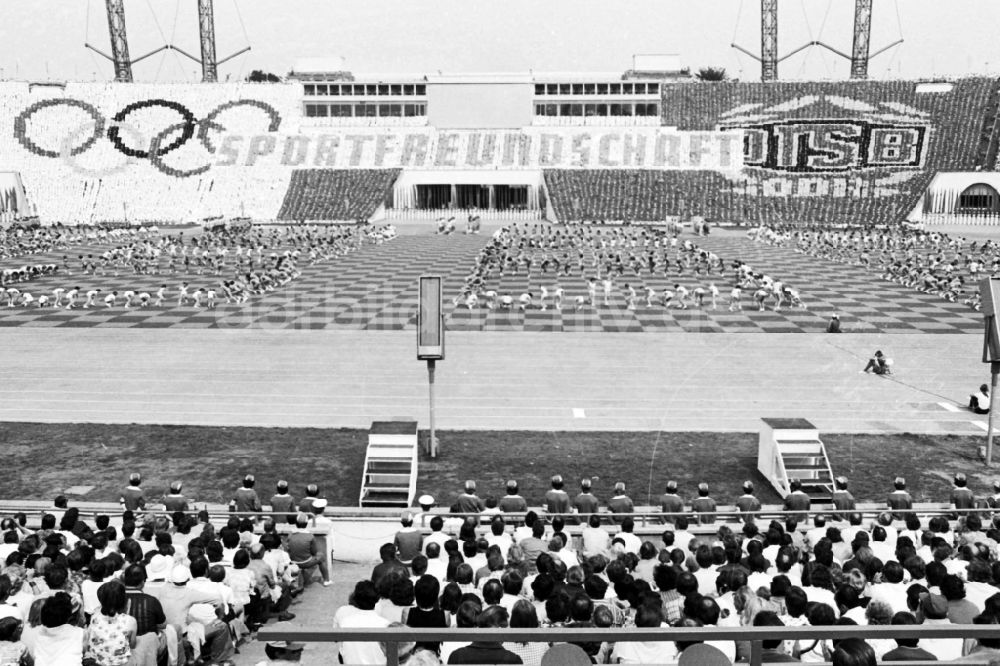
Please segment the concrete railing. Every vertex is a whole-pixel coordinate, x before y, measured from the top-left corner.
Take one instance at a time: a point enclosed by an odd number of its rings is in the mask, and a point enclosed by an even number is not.
[[[835,640],[851,638],[874,639],[915,638],[922,639],[965,638],[985,638],[1000,639],[1000,627],[996,625],[896,625],[888,626],[779,627],[689,628],[572,629],[556,628],[521,629],[424,629],[402,628],[334,630],[322,629],[296,629],[262,628],[257,635],[259,641],[333,642],[380,642],[384,644],[388,666],[399,666],[398,647],[400,643],[445,641],[464,643],[475,641],[514,642],[575,643],[661,641],[666,642],[735,641],[751,643],[750,666],[759,666],[762,662],[762,640]],[[987,657],[980,662],[962,662],[988,664],[992,661]]]

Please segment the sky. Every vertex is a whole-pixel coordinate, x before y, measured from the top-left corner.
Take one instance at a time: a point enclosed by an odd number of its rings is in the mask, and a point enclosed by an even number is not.
[[[747,80],[760,78],[759,63],[731,48],[732,41],[759,54],[759,0],[364,0],[215,0],[217,52],[220,59],[250,44],[252,51],[220,66],[220,79],[243,77],[255,68],[285,75],[298,57],[343,57],[347,69],[357,73],[436,73],[556,71],[619,72],[630,68],[633,54],[676,53],[687,67],[722,66],[733,76]],[[994,35],[1000,24],[1000,2],[993,0],[873,0],[872,52],[903,37],[904,43],[871,60],[871,78],[952,77],[1000,71],[1000,42]],[[110,53],[104,0],[0,0],[0,78],[26,80],[103,80],[113,78],[112,64],[83,47],[85,40]],[[124,0],[131,56],[135,58],[168,42],[198,56],[197,0]],[[807,42],[819,39],[848,54],[852,46],[853,0],[779,0],[779,55],[784,55]],[[847,79],[850,62],[815,46],[780,63],[780,79]],[[175,52],[162,52],[133,66],[137,81],[199,81],[200,67]]]

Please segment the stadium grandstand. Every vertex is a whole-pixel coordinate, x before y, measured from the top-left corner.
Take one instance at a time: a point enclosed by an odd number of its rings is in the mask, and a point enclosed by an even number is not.
[[[299,72],[294,82],[274,84],[131,85],[2,83],[4,122],[0,171],[5,174],[3,215],[65,223],[194,221],[237,217],[255,220],[333,221],[469,214],[506,219],[591,220],[659,223],[694,216],[735,224],[884,224],[947,215],[994,215],[1000,207],[996,187],[998,82],[978,77],[953,81],[747,82],[703,83],[674,78],[643,79],[616,75],[445,75],[343,80],[344,72]]]

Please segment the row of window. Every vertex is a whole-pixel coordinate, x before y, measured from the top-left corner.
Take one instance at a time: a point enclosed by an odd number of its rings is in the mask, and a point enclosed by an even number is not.
[[[535,104],[535,116],[659,116],[659,105],[655,103],[603,103],[583,104],[564,103],[560,104]]]
[[[426,84],[348,84],[304,84],[304,92],[306,96],[426,96]]]
[[[653,83],[624,82],[620,83],[535,83],[535,96],[570,95],[627,95],[660,94],[660,83]]]
[[[426,104],[422,103],[406,104],[313,104],[305,104],[305,117],[417,117],[426,116]]]

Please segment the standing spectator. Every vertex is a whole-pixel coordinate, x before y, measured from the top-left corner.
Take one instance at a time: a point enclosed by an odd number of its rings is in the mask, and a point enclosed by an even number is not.
[[[128,601],[124,584],[116,580],[105,583],[98,589],[97,594],[100,604],[100,611],[93,615],[88,631],[88,654],[101,666],[124,666],[132,661],[132,650],[136,644],[137,620],[124,612]]]
[[[666,483],[665,492],[659,499],[660,510],[664,513],[680,513],[684,512],[684,500],[678,496],[678,484],[675,480],[670,480]],[[676,518],[672,516],[665,516],[662,522],[673,525],[675,522]]]
[[[288,492],[289,488],[288,482],[284,480],[279,480],[276,485],[276,493],[271,497],[270,502],[271,510],[276,516],[278,522],[286,522],[294,524],[296,510],[294,497]]]
[[[573,509],[578,514],[593,514],[599,512],[599,500],[591,493],[592,482],[590,478],[585,478],[580,481],[581,491],[573,500]]]
[[[499,500],[499,507],[500,511],[505,513],[522,512],[526,512],[528,507],[526,500],[519,493],[518,481],[512,479],[507,481],[506,486],[506,495]]]
[[[696,514],[697,521],[701,524],[715,524],[715,518],[716,502],[709,494],[709,488],[708,484],[703,482],[698,485],[698,497],[692,500],[691,507],[692,512]]]
[[[481,513],[485,508],[485,504],[481,498],[476,495],[476,482],[473,480],[466,480],[463,492],[458,495],[456,502],[458,513],[475,514]]]
[[[564,482],[561,475],[556,475],[551,478],[551,489],[545,493],[545,508],[547,513],[552,514],[567,514],[570,510],[570,498],[563,488]]]
[[[423,537],[421,532],[413,526],[413,521],[412,514],[408,511],[404,511],[401,517],[401,528],[396,534],[394,538],[394,544],[397,550],[399,559],[402,563],[407,565],[412,562],[413,558],[421,553],[423,545]]]
[[[912,498],[906,490],[906,482],[904,477],[896,477],[894,480],[894,490],[887,496],[887,505],[893,512],[893,519],[898,520],[903,519],[906,514],[902,512],[912,509],[913,503]]]
[[[242,481],[242,487],[236,490],[233,500],[233,505],[238,513],[246,513],[261,512],[262,506],[259,497],[254,489],[255,483],[255,477],[251,474],[247,474]]]
[[[296,527],[287,539],[287,549],[289,557],[292,563],[298,566],[306,584],[310,581],[314,569],[318,569],[322,577],[322,583],[324,587],[331,585],[325,554],[320,556],[315,538],[308,529],[309,519],[305,513],[299,513],[296,519]]]
[[[141,486],[141,475],[138,473],[132,473],[129,477],[129,482],[127,487],[125,488],[119,501],[124,511],[131,511],[135,513],[143,511],[146,505],[146,500]]]
[[[620,481],[615,483],[614,490],[615,495],[608,501],[607,509],[613,514],[629,514],[634,512],[634,506],[632,500],[626,494],[626,487],[624,482]]]

